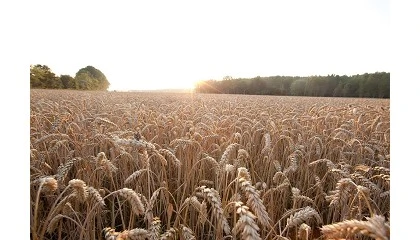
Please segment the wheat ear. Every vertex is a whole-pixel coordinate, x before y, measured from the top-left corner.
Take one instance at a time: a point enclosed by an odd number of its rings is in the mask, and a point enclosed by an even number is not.
[[[161,219],[160,221],[159,217],[154,217],[151,225],[149,229],[149,235],[150,239],[154,240],[158,240],[160,238],[161,232]]]
[[[316,210],[311,207],[308,206],[290,216],[287,220],[287,224],[283,231],[281,235],[288,229],[299,225],[309,220],[314,217],[317,221],[318,224],[322,223],[322,220],[320,216]]]
[[[299,228],[299,230],[298,234],[299,240],[309,240],[309,236],[311,232],[311,227],[304,223],[302,223]]]
[[[196,236],[195,238],[193,231],[190,228],[185,226],[181,224],[182,230],[182,235],[185,240],[196,240]]]
[[[328,225],[324,225],[321,229],[323,235],[327,238],[348,238],[357,234],[362,234],[373,238],[376,240],[389,240],[390,236],[390,228],[389,224],[385,222],[385,217],[378,215],[373,215],[370,219],[368,216],[367,221],[352,220],[348,220],[341,222],[333,224]]]
[[[175,239],[177,231],[178,230],[172,227],[171,228],[166,231],[166,232],[161,235],[161,240],[170,240]]]
[[[73,187],[73,191],[76,195],[79,201],[83,202],[87,200],[88,194],[87,187],[84,181],[79,179],[71,179],[68,184],[72,189]]]
[[[232,231],[235,235],[239,233],[241,230],[241,239],[246,240],[256,240],[261,239],[261,238],[258,232],[260,230],[258,226],[255,221],[256,217],[249,209],[246,205],[242,205],[244,204],[240,201],[235,203],[235,207],[237,208],[236,213],[240,215],[240,217]]]
[[[207,202],[209,202],[212,207],[213,214],[214,214],[216,219],[218,222],[218,227],[222,227],[225,234],[229,235],[231,231],[226,218],[223,214],[223,210],[219,193],[215,189],[211,188],[208,188],[204,186],[200,186],[202,187],[197,188],[197,190],[200,190]]]
[[[263,226],[268,227],[270,226],[270,222],[269,224],[270,219],[267,212],[262,200],[258,192],[255,187],[251,184],[250,177],[250,176],[247,169],[245,168],[238,168],[238,175],[239,179],[238,180],[240,188],[245,194],[245,195],[247,199],[246,205],[251,207],[251,208],[257,217],[258,220]]]
[[[135,214],[137,215],[144,214],[145,210],[143,203],[142,203],[140,198],[137,193],[133,190],[128,188],[124,188],[119,190],[118,191],[119,195],[127,199],[130,203]]]

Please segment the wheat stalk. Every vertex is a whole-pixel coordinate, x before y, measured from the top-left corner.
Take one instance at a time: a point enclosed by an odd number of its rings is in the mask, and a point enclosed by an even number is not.
[[[132,173],[124,182],[124,184],[128,184],[132,182],[136,179],[140,177],[142,173],[149,171],[146,169],[141,169],[139,170],[138,170]]]
[[[95,204],[97,203],[101,204],[99,205],[103,207],[105,206],[105,203],[103,199],[98,190],[92,187],[89,186],[86,188],[86,192],[87,190],[89,196],[91,196],[95,203]]]
[[[311,218],[315,218],[318,224],[322,223],[322,220],[319,214],[316,210],[311,207],[308,206],[298,211],[291,215],[287,220],[287,224],[283,230],[281,236],[287,230],[292,227],[295,227],[311,219]]]
[[[75,193],[77,197],[78,200],[82,202],[86,201],[88,194],[87,187],[84,181],[79,179],[73,179],[69,181],[68,185],[72,188],[73,188],[73,193]]]
[[[249,205],[257,217],[258,220],[263,226],[268,227],[270,226],[270,222],[269,224],[270,219],[267,212],[262,200],[258,192],[255,187],[251,184],[250,177],[247,169],[245,168],[239,168],[238,171],[238,181],[240,189],[243,191],[247,199],[246,203],[248,207]]]
[[[226,218],[223,214],[223,209],[221,204],[221,200],[219,194],[216,190],[212,188],[208,188],[204,186],[202,186],[197,188],[203,195],[205,199],[212,207],[212,212],[218,222],[218,228],[222,228],[226,235],[230,234],[230,230],[231,231]]]
[[[328,238],[332,239],[341,238],[347,238],[352,237],[359,233],[373,238],[376,240],[389,240],[390,236],[390,229],[389,224],[385,222],[385,217],[378,215],[374,215],[371,217],[367,217],[367,221],[352,220],[348,220],[341,222],[328,225],[324,225],[321,229],[323,235]]]
[[[197,238],[194,235],[193,231],[188,227],[181,224],[182,230],[182,235],[185,240],[194,240]]]
[[[349,178],[342,178],[337,182],[335,190],[331,191],[329,195],[325,199],[330,202],[330,206],[338,206],[347,205],[347,200],[351,195],[351,190],[355,189],[358,186]]]
[[[161,221],[158,217],[154,217],[151,225],[149,229],[149,235],[148,235],[151,240],[158,240],[160,238],[161,232]]]
[[[309,238],[311,231],[311,227],[308,225],[304,223],[302,223],[299,228],[298,234],[299,240],[309,240]]]
[[[160,240],[172,240],[176,238],[177,229],[176,229],[172,227],[171,228],[166,231],[166,232],[162,234],[160,238],[162,239]]]
[[[140,215],[144,214],[145,210],[144,206],[140,199],[139,195],[133,190],[128,188],[124,188],[117,191],[119,195],[123,197],[129,201],[132,207],[133,211],[136,215]]]
[[[256,217],[249,209],[246,205],[243,205],[243,203],[239,201],[240,202],[235,202],[235,207],[237,208],[236,213],[239,214],[240,218],[239,219],[235,225],[232,231],[236,236],[240,231],[241,233],[241,239],[246,240],[255,240],[261,239],[260,234],[257,232],[260,230],[258,226],[255,221]]]

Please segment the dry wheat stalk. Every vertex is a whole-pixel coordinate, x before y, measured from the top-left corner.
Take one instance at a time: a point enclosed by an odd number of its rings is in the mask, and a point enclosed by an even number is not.
[[[152,151],[152,156],[155,156],[155,160],[157,158],[164,169],[167,165],[167,161],[165,157],[157,151],[155,150]]]
[[[61,199],[61,200],[51,212],[51,217],[56,216],[60,211],[64,211],[65,207],[67,203],[75,198],[77,198],[77,193],[74,192],[70,194]]]
[[[269,133],[265,133],[263,137],[264,139],[264,146],[262,150],[261,149],[261,154],[264,155],[268,155],[271,150],[272,146],[271,147],[272,142],[271,144],[271,138]]]
[[[104,207],[105,205],[105,203],[103,199],[98,190],[92,187],[88,186],[86,189],[86,192],[87,190],[89,196],[91,196],[95,203],[99,203],[100,205],[100,206]]]
[[[237,208],[236,213],[239,214],[240,218],[239,219],[232,230],[235,235],[239,234],[240,231],[241,233],[241,239],[246,240],[248,240],[261,239],[261,238],[258,232],[260,230],[258,226],[255,221],[256,217],[249,209],[246,205],[243,205],[243,203],[239,201],[240,202],[235,202],[235,207]]]
[[[159,217],[154,217],[151,225],[149,229],[149,235],[148,235],[151,240],[158,240],[160,238],[161,232],[161,219],[160,221]]]
[[[57,133],[53,133],[44,136],[38,139],[35,143],[36,144],[41,144],[41,143],[50,141],[56,139],[61,140],[65,139],[66,140],[71,140],[69,136],[66,134]]]
[[[181,163],[177,158],[170,150],[164,149],[159,149],[159,151],[158,152],[167,158],[179,169],[181,165]]]
[[[263,226],[268,227],[270,226],[270,222],[269,224],[270,219],[267,212],[262,200],[259,195],[258,191],[256,189],[251,183],[249,174],[247,169],[245,168],[239,168],[238,171],[238,181],[240,189],[243,191],[247,199],[247,206],[250,206],[251,208],[254,212],[258,219],[258,220]]]
[[[159,239],[164,240],[172,240],[176,239],[178,230],[179,229],[171,227],[170,229],[169,229],[159,237],[161,238]]]
[[[333,169],[337,168],[336,166],[331,160],[327,159],[323,158],[325,159],[319,159],[310,163],[308,166],[317,166],[319,164],[323,164],[325,163],[328,169]]]
[[[147,208],[148,210],[152,210],[154,206],[157,201],[161,190],[165,188],[166,187],[161,187],[156,190],[155,190],[147,203]]]
[[[365,173],[370,171],[371,169],[371,167],[369,166],[367,166],[363,164],[358,164],[360,165],[356,165],[354,168],[354,171],[360,171],[365,172]]]
[[[185,240],[194,240],[197,238],[194,235],[193,231],[188,227],[181,224],[182,230],[182,235]]]
[[[225,164],[224,168],[224,172],[230,174],[234,174],[236,171],[236,169],[234,165],[230,164]]]
[[[142,173],[149,171],[146,169],[141,169],[139,170],[138,170],[132,173],[124,182],[124,184],[128,184],[132,182],[136,179],[140,177]]]
[[[233,140],[232,141],[233,143],[237,143],[240,144],[242,140],[242,136],[239,132],[235,132],[233,136]]]
[[[309,240],[309,238],[311,231],[311,227],[304,223],[302,223],[299,228],[298,235],[299,240]]]
[[[219,163],[212,157],[208,155],[205,156],[205,157],[200,160],[202,160],[206,162],[211,165],[211,169],[217,174],[219,173]]]
[[[87,187],[84,181],[79,179],[73,179],[69,181],[68,185],[72,188],[73,188],[73,193],[75,193],[77,197],[78,200],[82,202],[86,201],[88,194]]]
[[[52,218],[48,225],[47,230],[48,233],[53,233],[56,228],[57,225],[59,221],[60,220],[65,216],[62,214],[58,214]]]
[[[176,234],[178,230],[175,228],[171,227],[171,228],[166,231],[166,232],[161,235],[161,240],[172,240],[176,239]]]
[[[40,189],[41,187],[41,192],[52,193],[56,191],[58,187],[58,184],[56,179],[52,177],[44,177],[40,178],[31,182],[31,184],[39,184]]]
[[[273,181],[275,184],[279,184],[280,183],[280,179],[282,178],[287,179],[287,177],[283,172],[278,170],[274,175],[273,177]]]
[[[139,215],[144,214],[145,210],[144,206],[139,196],[134,190],[128,188],[124,188],[117,191],[119,195],[123,197],[129,201],[132,207],[133,212],[137,215]]]
[[[210,187],[214,185],[214,182],[210,180],[202,179],[204,180],[200,180],[198,184],[198,185],[202,186],[205,185],[203,186],[208,186]]]
[[[195,210],[199,212],[199,219],[200,223],[204,224],[206,221],[208,216],[207,213],[207,206],[204,200],[200,203],[196,196],[193,196],[191,197],[186,198],[184,202],[187,203],[191,204],[195,209]]]
[[[204,186],[202,186],[197,188],[203,195],[203,196],[208,203],[212,206],[212,212],[218,222],[218,228],[222,228],[225,233],[225,234],[229,235],[231,231],[226,218],[223,213],[223,209],[221,204],[221,200],[219,194],[216,190],[212,188],[208,188]]]
[[[294,150],[296,151],[291,154],[290,154],[288,158],[290,161],[290,165],[283,171],[286,176],[289,172],[294,173],[298,168],[298,161],[297,163],[298,158],[297,158],[299,154],[298,155],[299,150]]]
[[[308,206],[298,211],[290,216],[287,220],[287,224],[282,233],[282,235],[288,229],[292,227],[295,227],[311,219],[311,218],[315,218],[317,223],[317,224],[321,224],[323,222],[320,216],[316,210],[311,207]]]
[[[99,124],[97,125],[104,124],[114,127],[118,129],[118,125],[105,118],[97,117],[94,121],[94,123]]]
[[[99,152],[97,155],[96,161],[96,165],[100,167],[106,171],[107,176],[111,177],[112,175],[112,173],[114,173],[119,169],[113,165],[107,158],[104,152]]]
[[[147,230],[140,228],[136,228],[128,231],[127,234],[129,240],[146,240],[148,236],[149,232]]]
[[[67,175],[69,171],[76,162],[81,160],[81,158],[71,158],[64,163],[65,164],[60,164],[60,166],[58,167],[56,176],[58,181],[61,182],[62,182]]]
[[[219,162],[219,166],[223,166],[227,163],[229,163],[229,160],[232,159],[232,155],[237,151],[240,146],[240,145],[236,143],[232,143],[227,147],[223,153],[221,158]]]
[[[342,178],[337,182],[335,190],[331,191],[329,195],[325,199],[330,202],[330,206],[343,206],[347,205],[347,201],[348,199],[351,195],[352,190],[356,188],[358,186],[349,178]]]
[[[362,234],[373,238],[376,240],[389,240],[390,236],[390,228],[389,223],[385,222],[385,217],[378,215],[373,215],[371,218],[367,217],[367,221],[352,220],[348,220],[341,222],[333,224],[328,225],[324,225],[321,229],[323,235],[329,239],[346,238],[352,237],[357,234]]]
[[[117,136],[114,136],[113,138],[114,142],[118,145],[125,146],[137,147],[141,149],[145,149],[146,151],[151,152],[154,150],[156,150],[156,147],[151,143],[141,139],[140,140],[130,139],[121,139]]]
[[[144,240],[148,239],[148,235],[149,233],[146,229],[137,228],[129,230],[125,230],[122,232],[116,232],[114,228],[107,227],[102,230],[104,234],[106,240]]]
[[[362,175],[356,172],[350,175],[351,177],[355,182],[360,184],[368,188],[375,194],[379,194],[381,191],[381,190],[376,184],[372,182],[368,179],[366,178]]]

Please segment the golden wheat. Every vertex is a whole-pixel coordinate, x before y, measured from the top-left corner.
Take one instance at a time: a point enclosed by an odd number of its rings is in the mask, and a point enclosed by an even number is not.
[[[354,238],[363,235],[370,238],[389,239],[390,197],[390,130],[389,99],[320,98],[197,94],[87,92],[55,90],[31,90],[30,139],[31,239],[38,239],[192,239],[289,239]],[[322,223],[324,236],[320,236],[318,230]]]

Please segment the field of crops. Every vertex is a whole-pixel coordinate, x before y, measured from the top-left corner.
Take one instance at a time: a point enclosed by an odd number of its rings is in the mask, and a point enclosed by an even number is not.
[[[48,239],[77,240],[88,239],[313,239],[389,239],[390,229],[390,116],[389,99],[311,98],[300,97],[151,93],[89,92],[51,90],[31,90],[30,94],[30,225],[31,239]]]

